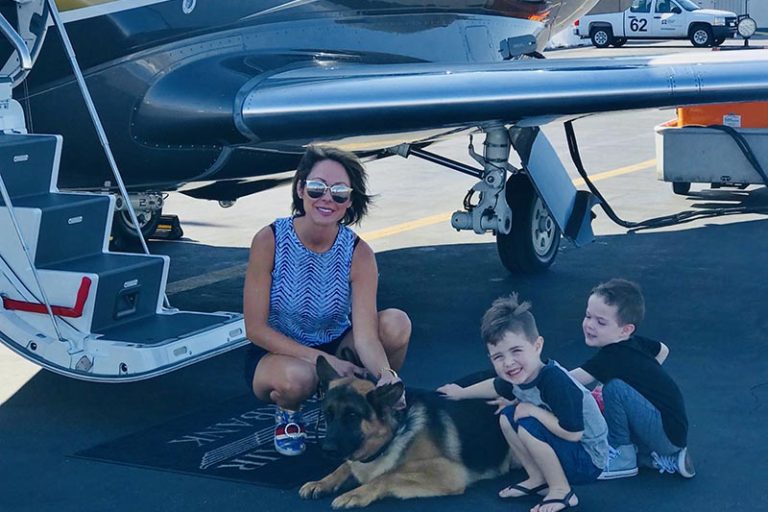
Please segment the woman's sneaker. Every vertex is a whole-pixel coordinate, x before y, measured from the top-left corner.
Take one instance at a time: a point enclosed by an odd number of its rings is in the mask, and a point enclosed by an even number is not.
[[[598,477],[599,480],[606,480],[620,478],[631,477],[638,474],[637,458],[635,446],[631,444],[614,448],[609,446],[609,450],[607,462],[603,471]]]
[[[274,447],[277,452],[285,456],[294,456],[302,454],[306,448],[306,432],[303,417],[300,411],[291,411],[277,407],[275,415]]]
[[[696,475],[694,465],[686,447],[675,453],[668,455],[660,455],[655,452],[650,453],[653,460],[653,465],[661,473],[668,473],[672,474],[677,473],[686,478],[691,478]]]

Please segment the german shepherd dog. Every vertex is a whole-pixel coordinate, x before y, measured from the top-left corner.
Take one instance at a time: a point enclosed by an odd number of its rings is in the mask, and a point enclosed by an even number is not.
[[[450,401],[433,392],[408,390],[408,405],[403,411],[394,408],[405,391],[401,382],[377,387],[370,381],[352,377],[340,377],[328,362],[321,356],[316,363],[320,389],[324,395],[321,404],[327,428],[321,447],[324,453],[346,459],[337,469],[322,479],[304,484],[298,492],[303,499],[314,499],[350,489],[333,500],[332,507],[336,509],[366,506],[383,497],[411,498],[462,494],[469,485],[478,480],[496,477],[508,471],[513,463],[512,453],[501,432],[492,408],[481,400]]]

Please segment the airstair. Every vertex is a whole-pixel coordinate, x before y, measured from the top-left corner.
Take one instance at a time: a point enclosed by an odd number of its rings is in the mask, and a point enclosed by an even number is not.
[[[180,311],[169,306],[165,295],[170,259],[164,256],[110,252],[109,239],[116,199],[113,195],[59,191],[56,185],[63,139],[58,135],[26,134],[22,108],[11,96],[14,78],[5,73],[0,79],[0,296],[0,342],[27,359],[57,373],[84,380],[106,382],[136,381],[159,375],[247,344],[242,315],[228,312],[206,313]],[[0,14],[0,29],[16,50],[20,68],[31,67],[32,58],[25,42]]]

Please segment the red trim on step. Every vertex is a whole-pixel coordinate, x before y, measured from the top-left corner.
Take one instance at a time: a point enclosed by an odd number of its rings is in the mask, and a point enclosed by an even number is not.
[[[53,314],[60,317],[77,318],[81,317],[88,295],[92,281],[89,277],[83,277],[77,295],[74,307],[70,308],[61,306],[51,306]],[[3,305],[5,309],[45,314],[49,311],[44,304],[20,301],[3,297]]]

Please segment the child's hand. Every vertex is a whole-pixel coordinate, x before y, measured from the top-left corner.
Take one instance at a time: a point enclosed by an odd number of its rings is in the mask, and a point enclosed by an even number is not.
[[[437,392],[441,393],[444,397],[453,400],[461,400],[463,397],[464,388],[453,383],[449,383],[437,388]]]
[[[519,400],[515,399],[516,400],[509,400],[503,397],[497,397],[496,399],[490,400],[485,403],[496,406],[497,408],[493,414],[498,414],[505,408],[511,405],[515,405],[519,403]]]

